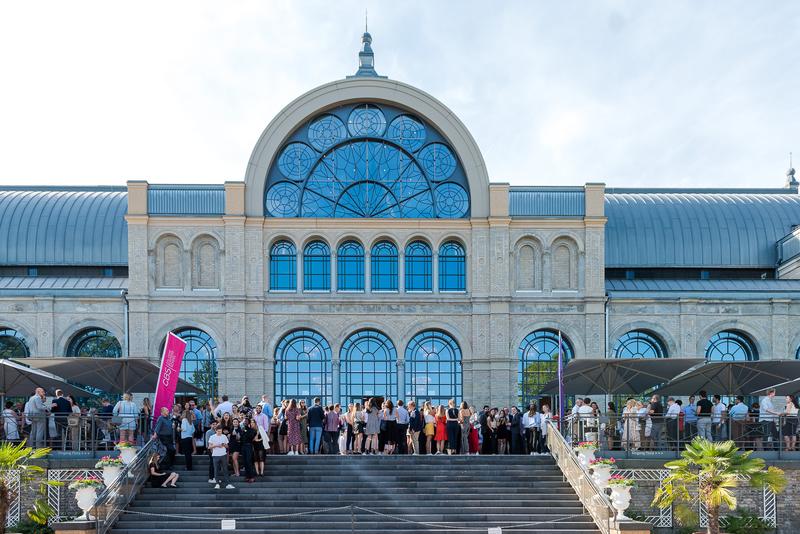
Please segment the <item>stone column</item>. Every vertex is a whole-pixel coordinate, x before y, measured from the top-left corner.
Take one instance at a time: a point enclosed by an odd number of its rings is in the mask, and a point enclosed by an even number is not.
[[[341,396],[340,371],[340,362],[338,358],[334,358],[331,363],[332,367],[332,399],[333,403],[342,402]]]
[[[405,398],[404,384],[405,376],[404,363],[404,359],[398,359],[396,363],[397,383],[397,394],[398,398]]]

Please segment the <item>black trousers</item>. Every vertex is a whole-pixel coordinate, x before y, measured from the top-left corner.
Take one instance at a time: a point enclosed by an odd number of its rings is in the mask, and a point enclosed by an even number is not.
[[[401,454],[408,454],[407,435],[408,428],[409,424],[396,424],[396,453]]]
[[[161,469],[168,469],[173,466],[176,453],[176,450],[172,435],[159,435],[158,438],[160,442],[164,445],[167,451],[165,456],[161,462]]]
[[[193,442],[193,437],[188,438],[182,438],[180,442],[180,449],[183,454],[185,459],[186,469],[191,472],[193,464],[192,462]]]
[[[255,473],[253,455],[253,448],[252,444],[248,443],[243,443],[241,446],[241,453],[243,457],[246,478],[249,479],[255,478]]]
[[[524,443],[522,435],[519,433],[519,429],[512,429],[511,450],[511,454],[524,454],[525,452],[523,443]]]
[[[206,454],[208,456],[209,460],[209,471],[208,469],[209,477],[208,475],[209,480],[215,478],[214,465],[213,460],[211,454],[211,450],[209,449]]]
[[[324,431],[323,436],[324,445],[326,446],[326,454],[339,454],[338,443],[339,431]]]

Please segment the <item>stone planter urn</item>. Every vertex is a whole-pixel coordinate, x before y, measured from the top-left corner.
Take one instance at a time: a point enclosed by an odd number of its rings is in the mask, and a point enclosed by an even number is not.
[[[89,515],[89,510],[91,510],[95,503],[97,495],[95,487],[85,487],[76,490],[76,500],[78,507],[85,513],[75,520],[90,520],[94,518]]]
[[[631,499],[631,486],[619,485],[611,485],[611,495],[610,497],[612,505],[617,512],[616,521],[628,521],[632,519],[624,515],[624,511],[629,507]]]
[[[131,463],[135,457],[138,451],[138,448],[134,447],[119,448],[120,453],[120,457],[125,465],[127,465]]]
[[[592,448],[575,448],[576,452],[578,456],[578,459],[580,464],[584,470],[589,470],[589,464],[595,457],[596,449]]]
[[[600,489],[605,489],[609,487],[608,481],[611,475],[611,466],[609,465],[597,464],[592,466],[592,477],[594,481]]]
[[[110,487],[119,476],[123,468],[116,466],[106,466],[102,468],[102,474],[103,482],[106,487]]]

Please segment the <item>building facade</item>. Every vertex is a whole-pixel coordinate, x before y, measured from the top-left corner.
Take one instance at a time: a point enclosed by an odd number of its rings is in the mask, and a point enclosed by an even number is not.
[[[371,396],[441,400],[453,398],[504,405],[527,403],[553,375],[559,351],[565,358],[694,357],[747,360],[797,357],[800,340],[800,272],[796,264],[800,255],[800,198],[792,169],[785,188],[741,190],[614,190],[596,182],[573,187],[517,187],[491,180],[479,149],[466,127],[445,105],[417,88],[375,74],[369,35],[365,33],[358,74],[316,88],[287,105],[264,130],[253,151],[243,181],[212,185],[170,185],[131,181],[124,187],[4,187],[0,191],[0,355],[6,357],[82,356],[158,359],[167,332],[174,331],[189,341],[182,375],[215,394],[311,398],[350,402]]]

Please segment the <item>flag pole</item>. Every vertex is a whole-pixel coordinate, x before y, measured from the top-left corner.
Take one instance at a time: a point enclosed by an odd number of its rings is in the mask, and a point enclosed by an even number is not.
[[[565,414],[564,403],[565,403],[564,392],[563,367],[562,342],[562,335],[560,329],[558,332],[558,385],[559,407],[559,427],[562,428]]]

